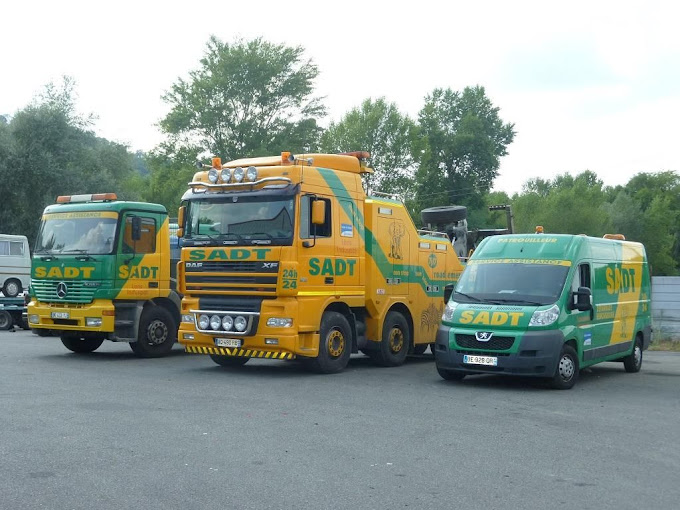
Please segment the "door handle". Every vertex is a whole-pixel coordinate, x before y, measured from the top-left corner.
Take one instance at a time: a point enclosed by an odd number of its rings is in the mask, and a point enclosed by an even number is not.
[[[326,277],[325,280],[325,284],[333,284],[334,282],[334,278],[332,277]]]

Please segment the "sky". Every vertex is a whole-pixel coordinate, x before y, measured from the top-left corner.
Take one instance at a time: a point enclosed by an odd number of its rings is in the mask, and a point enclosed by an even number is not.
[[[47,83],[60,84],[63,76],[75,78],[79,112],[98,116],[93,128],[99,136],[128,145],[131,150],[149,151],[164,139],[156,123],[170,110],[160,97],[177,81],[198,67],[211,34],[226,42],[261,37],[273,43],[303,47],[320,71],[315,88],[329,110],[321,125],[336,121],[367,98],[385,98],[415,120],[426,96],[436,88],[462,89],[467,86],[482,85],[504,121],[515,124],[516,136],[501,164],[493,190],[517,193],[528,179],[593,171],[607,185],[624,184],[638,172],[680,171],[680,127],[680,3],[671,1],[575,0],[568,2],[505,0],[389,2],[355,1],[202,1],[24,1],[3,4],[0,14],[0,114],[12,114],[28,105]]]

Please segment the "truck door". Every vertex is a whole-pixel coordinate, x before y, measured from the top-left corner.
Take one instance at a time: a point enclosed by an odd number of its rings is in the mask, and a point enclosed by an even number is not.
[[[360,283],[359,250],[360,233],[354,228],[353,220],[356,216],[356,205],[352,200],[338,199],[338,214],[335,215],[336,219],[336,229],[337,235],[333,236],[335,243],[335,266],[336,286],[341,286],[350,291],[350,287],[357,287]]]
[[[117,274],[116,287],[120,289],[118,299],[124,299],[145,300],[159,296],[159,281],[161,274],[161,247],[157,243],[158,217],[150,213],[128,211],[122,216],[117,256]]]
[[[582,360],[587,361],[593,357],[595,352],[594,350],[597,344],[597,337],[603,333],[595,328],[593,319],[596,308],[594,310],[580,311],[576,309],[571,310],[571,314],[576,320],[575,324],[578,337],[577,340],[582,349],[583,353]],[[589,263],[580,263],[577,267],[572,279],[571,288],[572,293],[576,292],[580,287],[586,287],[593,291],[592,287],[591,268]]]
[[[331,292],[335,287],[335,243],[333,231],[333,201],[328,197],[316,194],[309,194],[300,196],[300,264],[299,268],[301,281],[308,292]],[[319,200],[325,202],[325,219],[323,225],[312,225],[312,203]]]

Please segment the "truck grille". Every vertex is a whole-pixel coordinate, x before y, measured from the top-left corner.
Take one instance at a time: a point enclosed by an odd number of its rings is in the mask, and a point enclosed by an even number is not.
[[[275,295],[277,283],[279,262],[259,261],[211,261],[209,262],[185,262],[185,283],[186,291],[194,295],[213,295],[228,293],[240,294],[247,293],[253,295]]]
[[[102,282],[90,280],[45,280],[33,279],[31,283],[32,288],[38,300],[42,302],[77,303],[89,303],[93,301],[95,293],[102,288]]]
[[[501,336],[497,336],[493,335],[489,341],[481,342],[476,339],[475,335],[467,334],[456,334],[455,337],[456,342],[460,347],[468,349],[499,350],[506,350],[511,348],[514,342],[515,337]]]

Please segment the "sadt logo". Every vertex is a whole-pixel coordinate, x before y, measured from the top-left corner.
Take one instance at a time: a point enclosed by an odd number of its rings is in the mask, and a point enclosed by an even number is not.
[[[57,286],[56,293],[58,298],[63,299],[67,296],[68,290],[68,288],[65,282],[59,282]]]
[[[475,335],[477,341],[482,342],[486,342],[490,341],[494,333],[490,332],[476,332]]]

